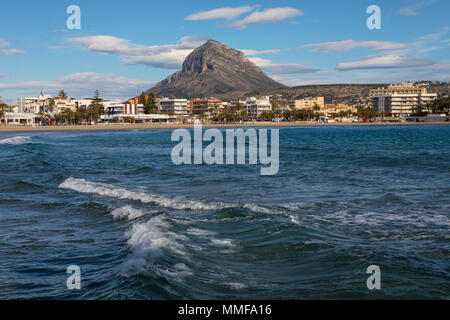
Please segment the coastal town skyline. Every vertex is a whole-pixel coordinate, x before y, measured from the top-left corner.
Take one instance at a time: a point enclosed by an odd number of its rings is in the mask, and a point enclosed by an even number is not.
[[[0,170],[0,300],[22,301],[135,300],[170,318],[242,318],[277,319],[300,312],[298,301],[346,301],[341,310],[348,315],[350,300],[449,300],[450,284],[448,253],[450,214],[450,29],[448,0],[256,1],[187,1],[19,0],[3,3],[0,21]],[[311,311],[324,310],[314,302]]]
[[[318,4],[287,1],[282,5],[271,0],[245,5],[232,0],[225,6],[218,3],[201,1],[185,6],[180,3],[160,4],[135,1],[125,4],[80,1],[76,4],[81,8],[81,30],[68,30],[65,23],[69,16],[65,10],[72,4],[68,1],[27,3],[25,11],[20,1],[3,5],[8,13],[0,22],[3,30],[11,30],[0,35],[0,91],[5,102],[15,104],[19,97],[34,95],[41,90],[53,95],[63,88],[70,96],[89,97],[98,88],[106,98],[129,98],[151,88],[154,84],[180,68],[185,57],[194,49],[210,39],[216,39],[244,52],[248,58],[275,80],[289,86],[313,84],[356,83],[388,83],[425,80],[446,81],[450,78],[449,47],[449,25],[444,24],[447,2],[437,1],[401,1],[394,4],[384,1],[376,2],[381,10],[381,30],[369,30],[366,25],[368,2],[358,2],[344,10],[339,4],[327,1]],[[127,11],[134,13],[129,16],[123,15]]]

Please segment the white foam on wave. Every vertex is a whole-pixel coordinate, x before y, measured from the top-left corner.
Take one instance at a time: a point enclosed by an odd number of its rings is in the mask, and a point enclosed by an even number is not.
[[[21,145],[33,143],[31,140],[31,137],[27,136],[16,136],[14,137],[8,138],[1,140],[0,139],[0,144],[7,145]]]
[[[412,212],[411,210],[400,213],[394,212],[375,212],[371,211],[363,212],[356,212],[349,210],[338,210],[340,211],[330,212],[323,215],[312,216],[315,220],[347,226],[364,226],[379,227],[387,225],[391,226],[396,225],[409,226],[413,226],[417,228],[424,228],[432,225],[436,228],[448,228],[450,225],[450,218],[441,214],[427,214],[420,212]]]
[[[128,239],[127,243],[132,249],[133,253],[139,256],[148,256],[148,253],[154,251],[157,253],[164,248],[181,255],[185,255],[184,245],[178,242],[180,240],[186,240],[188,239],[184,236],[168,230],[169,223],[161,216],[152,217],[148,222],[142,223],[135,223],[129,231],[127,231],[125,235]]]
[[[191,269],[183,263],[179,263],[175,265],[170,269],[160,269],[160,274],[166,275],[167,276],[179,282],[183,281],[184,277],[193,275],[193,273]]]
[[[299,225],[301,225],[300,221],[297,219],[299,218],[293,215],[291,215],[289,216],[292,223]]]
[[[140,209],[133,208],[133,207],[128,205],[126,206],[114,209],[111,213],[114,218],[118,220],[122,219],[133,220],[143,216],[147,214],[146,212]]]
[[[247,285],[241,283],[235,282],[229,282],[231,283],[227,283],[225,284],[232,288],[236,290],[241,290],[247,288]]]
[[[198,201],[187,200],[181,197],[171,198],[161,195],[151,194],[140,191],[130,191],[124,188],[118,187],[104,183],[91,182],[84,179],[72,178],[73,177],[67,179],[59,185],[59,188],[75,191],[80,193],[93,194],[120,199],[126,199],[140,201],[145,204],[150,203],[154,203],[161,207],[177,209],[202,210],[215,210],[223,207],[223,205],[219,203],[205,203]]]
[[[96,194],[102,196],[111,197],[119,199],[126,199],[139,201],[145,204],[150,203],[154,203],[161,207],[184,210],[193,210],[206,211],[234,207],[242,207],[257,212],[268,214],[274,213],[274,211],[264,207],[251,203],[242,205],[236,204],[227,204],[219,202],[215,202],[207,203],[200,201],[189,200],[182,197],[178,197],[170,198],[166,196],[148,193],[140,191],[131,191],[121,187],[117,187],[109,184],[97,182],[93,182],[82,179],[70,177],[60,184],[58,188],[65,189],[87,194]]]
[[[217,234],[215,232],[202,229],[193,228],[189,228],[186,232],[187,234],[196,236],[201,237],[211,237]]]
[[[235,245],[231,239],[212,239],[211,241],[213,244],[221,246],[234,247]]]
[[[139,273],[151,271],[159,276],[168,277],[180,281],[184,277],[192,274],[191,270],[183,263],[178,263],[172,266],[164,266],[163,259],[169,253],[174,253],[178,255],[186,257],[187,253],[185,247],[182,243],[188,240],[185,236],[173,232],[169,230],[170,225],[166,218],[162,216],[156,216],[143,223],[136,223],[124,234],[127,239],[127,245],[130,247],[131,253],[124,265],[124,275],[128,276]]]
[[[274,211],[267,208],[254,204],[245,204],[244,203],[243,208],[256,212],[264,213],[268,214],[272,214],[273,212]]]

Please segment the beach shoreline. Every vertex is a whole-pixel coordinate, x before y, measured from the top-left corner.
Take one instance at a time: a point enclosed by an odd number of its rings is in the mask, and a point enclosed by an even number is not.
[[[56,126],[38,126],[34,127],[28,126],[18,126],[0,125],[0,132],[48,132],[71,131],[115,131],[138,130],[157,130],[178,129],[182,128],[189,129],[194,129],[194,124],[182,124],[178,123],[168,124],[163,124],[154,123],[150,124],[108,124],[86,125]],[[365,123],[331,123],[331,124],[312,122],[282,122],[278,123],[274,122],[245,122],[241,123],[217,124],[208,123],[202,125],[205,128],[216,128],[220,129],[233,128],[253,127],[257,128],[266,127],[287,128],[292,127],[332,127],[377,126],[405,126],[428,125],[450,125],[450,122],[441,122],[437,123],[431,122],[413,122],[391,123],[387,122]]]

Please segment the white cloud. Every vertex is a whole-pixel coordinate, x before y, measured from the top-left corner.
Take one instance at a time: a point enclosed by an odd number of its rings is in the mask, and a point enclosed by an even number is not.
[[[415,4],[407,7],[403,7],[398,10],[399,14],[405,16],[415,16],[421,14],[417,11],[430,4],[435,1],[433,0],[429,0],[425,1],[422,1]]]
[[[120,98],[134,96],[138,94],[142,91],[151,88],[155,82],[151,81],[144,81],[112,74],[103,74],[91,72],[80,73],[68,75],[54,81],[32,81],[16,83],[0,83],[0,90],[10,90],[24,92],[29,92],[29,90],[42,90],[47,93],[56,94],[58,90],[64,89],[70,96],[77,97],[89,97],[93,95],[94,91],[98,89],[103,97],[112,98]]]
[[[287,7],[280,8],[273,8],[267,9],[263,11],[258,11],[254,12],[248,16],[241,20],[236,21],[225,26],[235,27],[241,29],[245,28],[250,25],[255,25],[265,23],[270,23],[282,21],[291,18],[304,15],[301,11],[295,8]]]
[[[10,46],[10,43],[4,39],[1,39],[0,37],[0,48],[3,48],[1,49],[0,50],[0,54],[7,55],[5,56],[14,55],[18,55],[26,53],[22,50],[16,49],[6,49],[4,48]]]
[[[253,62],[265,72],[272,76],[288,74],[292,75],[293,74],[299,74],[314,73],[320,71],[314,68],[300,64],[273,64],[271,60],[259,58],[260,57],[253,57],[248,59]]]
[[[2,73],[0,73],[0,78],[3,78],[8,76],[8,74]]]
[[[426,53],[437,50],[442,49],[447,47],[445,40],[441,40],[446,37],[450,29],[449,27],[443,27],[438,32],[429,34],[419,37],[417,41],[413,42],[411,53],[417,54]]]
[[[261,67],[264,71],[270,74],[308,74],[318,72],[318,70],[314,68],[300,64],[271,64],[269,65]]]
[[[22,50],[16,49],[0,49],[0,53],[6,55],[6,56],[13,55],[20,55],[26,53]]]
[[[249,60],[255,64],[260,67],[266,66],[271,64],[271,60],[261,58],[257,57],[250,57]]]
[[[221,19],[232,19],[236,18],[245,13],[252,11],[256,7],[248,6],[241,6],[243,7],[230,8],[232,7],[219,8],[208,11],[205,11],[193,14],[185,18],[185,20],[190,21],[210,20]]]
[[[404,16],[414,16],[419,14],[419,13],[415,11],[419,8],[416,6],[409,6],[411,7],[407,7],[401,8],[399,10],[399,14],[403,15]]]
[[[323,79],[311,79],[307,78],[309,79],[280,79],[276,80],[284,84],[292,87],[301,86],[321,85],[332,84],[343,84],[348,83],[348,81],[341,79],[329,79],[331,78]]]
[[[405,43],[392,42],[388,41],[362,41],[346,40],[341,41],[318,43],[314,44],[310,44],[302,46],[304,48],[311,48],[313,52],[347,52],[356,49],[360,49],[364,48],[376,50],[380,51],[387,50],[396,50],[405,49],[409,47],[409,45]]]
[[[4,39],[1,39],[0,37],[0,48],[6,47],[10,45],[10,43]]]
[[[112,36],[100,35],[98,36],[93,36],[73,38],[68,39],[70,42],[80,44],[90,51],[114,55],[119,55],[125,63],[132,64],[140,64],[147,65],[159,68],[170,69],[176,69],[180,68],[185,58],[196,48],[200,46],[210,39],[209,37],[199,36],[188,36],[181,38],[176,44],[148,46],[132,44],[129,40]]]
[[[351,70],[378,69],[386,69],[393,68],[391,69],[408,68],[415,67],[428,66],[433,64],[433,62],[428,60],[398,55],[386,55],[382,56],[371,56],[361,61],[338,63],[337,69],[342,71]]]
[[[260,50],[244,49],[240,50],[247,56],[252,56],[268,54],[276,54],[281,52],[281,49],[276,49]]]
[[[48,49],[51,50],[58,50],[63,49],[63,46],[48,46]]]

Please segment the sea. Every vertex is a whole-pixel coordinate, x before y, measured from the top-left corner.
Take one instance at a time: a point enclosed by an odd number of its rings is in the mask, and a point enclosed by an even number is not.
[[[170,152],[176,143],[171,141],[172,130],[0,133],[0,299],[330,299],[450,299],[450,126],[446,125],[358,126],[292,127],[279,129],[279,173],[273,176],[260,176],[260,165],[173,165]],[[79,289],[68,286],[73,277],[70,266],[79,267]],[[370,266],[377,266],[379,288],[368,287],[373,275]]]

